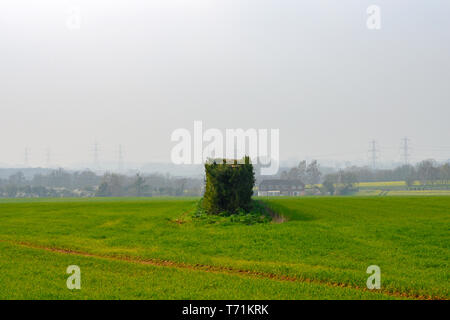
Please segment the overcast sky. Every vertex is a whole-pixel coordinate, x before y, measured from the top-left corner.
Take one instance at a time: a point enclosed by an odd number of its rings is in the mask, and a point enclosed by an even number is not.
[[[280,128],[280,151],[282,159],[299,159],[307,157],[366,160],[370,139],[378,142],[381,160],[400,160],[400,140],[405,136],[410,137],[414,160],[432,156],[440,160],[450,158],[450,2],[427,0],[366,1],[362,0],[321,1],[279,0],[126,0],[48,1],[1,0],[0,5],[0,164],[20,164],[24,162],[24,148],[29,148],[30,165],[37,166],[45,163],[45,149],[51,149],[53,163],[66,166],[82,162],[92,162],[94,141],[99,141],[101,161],[116,160],[119,143],[123,145],[125,160],[133,162],[170,161],[171,133],[178,128],[193,129],[193,120],[202,120],[205,128]],[[381,30],[368,30],[366,8],[373,3],[381,7]],[[81,16],[80,28],[70,19],[79,8]]]

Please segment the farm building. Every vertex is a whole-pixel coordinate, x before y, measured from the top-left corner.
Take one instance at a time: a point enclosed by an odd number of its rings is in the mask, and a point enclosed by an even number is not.
[[[302,181],[298,180],[287,180],[276,179],[272,180],[263,180],[259,185],[258,192],[258,196],[299,196],[303,194],[305,189],[305,185]]]

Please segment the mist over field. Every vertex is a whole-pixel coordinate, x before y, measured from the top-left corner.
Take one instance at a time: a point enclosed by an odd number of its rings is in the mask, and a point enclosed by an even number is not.
[[[180,173],[164,166],[146,169],[149,163],[171,164],[171,133],[179,127],[192,131],[195,119],[203,121],[205,128],[263,128],[280,130],[280,158],[283,167],[297,165],[300,160],[318,159],[323,166],[345,167],[347,163],[371,166],[371,140],[376,141],[377,160],[380,167],[391,167],[403,163],[402,138],[410,138],[409,159],[413,164],[432,157],[441,163],[449,159],[450,77],[450,3],[443,1],[376,1],[381,10],[381,29],[369,30],[366,24],[369,1],[304,1],[246,0],[210,1],[204,0],[106,1],[49,1],[3,0],[0,7],[0,167],[62,167],[75,169],[94,168],[96,160],[103,170],[117,169],[120,157],[127,169]]]

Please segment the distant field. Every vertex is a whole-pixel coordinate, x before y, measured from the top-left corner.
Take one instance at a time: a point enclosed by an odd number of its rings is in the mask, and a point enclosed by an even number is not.
[[[417,189],[422,188],[426,190],[409,190],[404,181],[386,181],[384,182],[362,182],[358,184],[359,191],[354,196],[426,196],[443,195],[450,196],[450,190],[449,186],[443,185],[438,184],[434,186],[421,186],[420,182],[416,181],[413,187]]]
[[[380,190],[374,189],[368,190],[362,189],[353,195],[358,196],[450,196],[450,190]]]
[[[406,187],[406,183],[403,181],[387,181],[383,182],[360,182],[358,185],[361,187],[375,187],[394,186],[402,186]],[[419,183],[420,182],[415,182],[415,185],[418,185]]]
[[[449,298],[450,218],[450,197],[444,196],[403,197],[321,197],[285,198],[265,200],[270,207],[289,218],[285,223],[248,225],[233,223],[209,224],[192,219],[191,214],[195,207],[197,199],[102,199],[28,200],[0,201],[0,299],[42,299],[204,299],[348,299]],[[82,290],[70,291],[65,286],[67,265],[79,265],[82,271]],[[381,268],[382,289],[374,292],[365,290],[367,266],[376,264]]]
[[[358,185],[360,187],[384,187],[395,186],[406,187],[406,183],[403,181],[378,181],[376,182],[359,182]],[[417,181],[413,184],[416,185],[420,185],[420,182]],[[305,186],[308,188],[312,188],[314,186],[310,185]],[[322,187],[321,183],[315,186]]]
[[[449,196],[450,194],[450,190],[390,190],[387,195],[396,196],[403,195],[412,196],[410,195],[424,196],[441,195],[445,195]]]

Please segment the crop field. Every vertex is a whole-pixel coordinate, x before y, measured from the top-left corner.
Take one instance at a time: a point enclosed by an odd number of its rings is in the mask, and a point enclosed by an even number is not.
[[[357,184],[361,187],[390,187],[397,186],[406,187],[406,183],[403,181],[383,181],[381,182],[360,182]],[[420,182],[415,180],[414,185],[420,185]]]
[[[0,299],[449,299],[450,219],[450,196],[361,197],[326,197],[272,198],[263,200],[270,209],[286,218],[283,223],[258,223],[250,225],[228,220],[202,220],[193,216],[198,199],[172,198],[0,200]],[[69,265],[78,265],[81,271],[81,290],[70,290],[65,286],[68,275],[65,271]],[[367,274],[366,269],[371,265],[378,265],[381,271],[381,289],[371,290],[366,289]]]
[[[450,196],[450,190],[379,190],[373,189],[369,190],[361,189],[353,195],[355,196]]]

